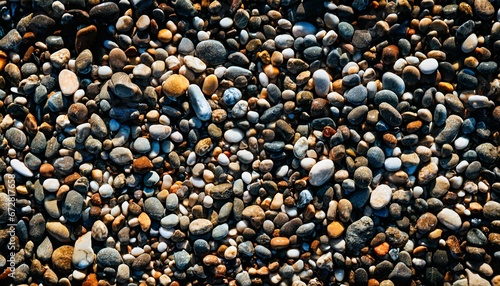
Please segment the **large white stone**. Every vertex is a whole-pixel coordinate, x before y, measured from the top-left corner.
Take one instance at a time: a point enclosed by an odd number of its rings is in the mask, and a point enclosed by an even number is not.
[[[314,186],[320,186],[327,182],[333,175],[334,173],[334,164],[332,160],[326,159],[319,162],[312,167],[309,173],[309,183]]]

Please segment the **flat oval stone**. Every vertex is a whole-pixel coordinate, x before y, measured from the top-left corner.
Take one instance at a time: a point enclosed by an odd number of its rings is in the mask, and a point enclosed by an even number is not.
[[[189,225],[189,230],[191,234],[196,235],[202,235],[212,231],[213,227],[213,225],[209,220],[205,219],[194,219]]]
[[[385,72],[383,76],[382,77],[382,84],[384,89],[388,89],[394,92],[399,96],[400,96],[404,93],[405,89],[405,84],[402,78],[395,74],[390,72]]]
[[[120,254],[116,249],[112,248],[103,248],[98,252],[96,256],[96,260],[98,265],[103,268],[108,267],[116,268],[117,267],[124,262]]]
[[[131,151],[127,148],[123,147],[116,147],[110,152],[109,156],[112,162],[118,165],[126,165],[132,163],[133,159],[133,155]]]
[[[321,97],[326,97],[330,89],[330,77],[328,73],[324,70],[323,69],[319,69],[313,73],[313,77],[315,88],[316,94]]]
[[[292,31],[292,33],[295,38],[300,37],[304,37],[308,35],[311,35],[316,33],[317,29],[314,25],[308,22],[298,22],[293,26]]]
[[[385,102],[384,102],[379,105],[380,116],[384,119],[384,121],[387,123],[392,126],[397,127],[401,125],[402,123],[402,117],[400,113],[391,105]]]
[[[245,136],[244,132],[241,129],[237,128],[227,130],[224,134],[224,138],[226,142],[231,143],[238,143],[243,140],[243,139]]]
[[[24,149],[27,143],[27,138],[24,132],[17,128],[13,127],[10,127],[5,133],[5,137],[11,146],[12,147],[16,149],[20,150]]]
[[[345,99],[350,103],[354,105],[361,105],[366,100],[368,93],[366,87],[362,86],[363,85],[359,85],[354,87],[347,91],[345,95]]]
[[[462,221],[459,215],[454,211],[450,209],[446,208],[442,209],[437,215],[437,217],[440,223],[441,223],[449,229],[452,230],[456,230],[460,228],[462,224]]]
[[[325,159],[325,160],[320,161],[314,165],[311,169],[309,173],[309,183],[314,186],[320,186],[324,184],[333,176],[334,172],[334,165],[333,161],[329,159]]]
[[[120,12],[119,6],[116,3],[112,2],[105,2],[100,4],[99,4],[91,8],[89,12],[90,17],[93,18],[99,22],[104,23],[112,23],[114,22],[118,19]]]
[[[226,49],[222,43],[218,41],[214,40],[207,40],[201,42],[197,44],[196,49],[196,53],[199,58],[205,62],[208,66],[214,66],[225,62],[227,53]]]
[[[188,68],[189,68],[195,72],[196,73],[201,73],[205,71],[207,67],[205,63],[203,61],[196,57],[192,56],[185,56],[184,58],[184,62]]]
[[[438,61],[435,59],[433,58],[429,58],[424,60],[419,64],[419,68],[422,73],[428,75],[426,74],[431,74],[435,72],[437,69],[439,65]]]
[[[383,208],[389,204],[391,200],[392,196],[392,190],[388,185],[382,184],[376,187],[372,192],[370,196],[370,206],[374,209],[378,210]]]
[[[63,206],[62,204],[62,215],[70,222],[75,222],[79,220],[82,214],[83,207],[84,205],[84,201],[83,196],[79,193],[73,190],[72,190],[67,193]]]
[[[292,47],[294,43],[294,39],[291,35],[285,34],[280,34],[282,35],[277,35],[274,40],[277,48],[282,49],[290,48]]]

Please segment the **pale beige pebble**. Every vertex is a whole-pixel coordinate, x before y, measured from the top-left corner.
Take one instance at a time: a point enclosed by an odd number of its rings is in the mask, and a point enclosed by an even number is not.
[[[165,59],[165,62],[168,70],[176,71],[177,70],[182,66],[180,60],[175,56],[170,56]]]
[[[462,221],[459,215],[453,210],[446,208],[442,209],[437,215],[438,220],[445,226],[449,229],[452,230],[456,230],[460,228],[462,224]]]
[[[224,254],[224,258],[228,260],[231,260],[236,258],[238,253],[238,251],[236,247],[234,246],[230,246],[225,250]]]
[[[196,73],[201,73],[205,71],[207,67],[205,63],[200,59],[196,57],[192,56],[186,56],[183,58],[185,65]]]
[[[482,278],[479,274],[475,273],[468,269],[465,269],[467,276],[468,282],[470,286],[489,286],[491,285],[486,279]]]
[[[256,228],[260,228],[262,225],[265,219],[265,213],[263,209],[259,206],[257,205],[250,205],[243,209],[242,213],[243,217],[250,221],[251,224]]]
[[[73,72],[67,69],[63,69],[59,74],[58,79],[60,88],[62,93],[67,96],[73,95],[78,89],[79,87],[79,83],[77,75]]]
[[[392,196],[392,190],[390,186],[383,184],[380,185],[372,191],[370,198],[370,204],[373,209],[380,209],[386,206],[390,203]]]
[[[421,184],[426,184],[435,179],[439,170],[438,166],[434,163],[432,162],[422,167],[418,174],[418,182]]]
[[[71,233],[67,226],[58,221],[48,221],[46,225],[46,229],[49,234],[56,239],[61,242],[69,242]]]
[[[270,206],[271,210],[280,210],[284,200],[283,198],[283,194],[281,193],[276,193],[272,201]]]
[[[84,280],[87,275],[86,271],[82,270],[76,270],[76,269],[72,272],[72,276],[75,280],[79,281]]]
[[[88,267],[93,264],[94,260],[94,252],[92,246],[92,241],[91,232],[87,232],[87,233],[78,238],[75,243],[74,250],[72,257],[72,264],[78,269],[84,270]]]
[[[65,66],[69,61],[71,57],[70,51],[68,49],[64,48],[55,52],[50,55],[50,60],[55,67],[57,68],[61,68]]]
[[[108,229],[104,222],[100,220],[96,220],[93,225],[92,228],[92,238],[96,240],[97,241],[105,241],[108,237]]]

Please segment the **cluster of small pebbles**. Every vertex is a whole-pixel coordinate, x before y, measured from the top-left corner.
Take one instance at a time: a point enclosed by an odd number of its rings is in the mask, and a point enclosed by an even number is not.
[[[481,0],[328,0],[174,0],[17,0],[0,2],[0,172],[0,280],[3,285],[240,285],[372,285],[432,285],[475,286],[500,285],[500,72],[500,1]],[[15,197],[15,235],[9,232],[13,217],[11,200]],[[14,175],[15,189],[6,181]]]

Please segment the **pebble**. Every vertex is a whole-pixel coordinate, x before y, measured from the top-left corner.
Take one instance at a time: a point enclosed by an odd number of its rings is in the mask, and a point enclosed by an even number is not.
[[[437,215],[439,222],[449,229],[451,230],[455,230],[459,229],[462,225],[462,221],[459,215],[454,211],[450,209],[446,208],[442,209]]]
[[[354,253],[358,253],[364,247],[366,242],[371,239],[374,234],[374,222],[370,217],[364,216],[357,220],[352,223],[347,227],[345,239],[347,248]]]
[[[319,69],[313,73],[313,78],[315,87],[315,91],[318,96],[321,97],[327,97],[325,96],[329,93],[330,87],[330,77],[328,73],[324,70],[323,69]]]
[[[188,93],[190,102],[198,119],[203,120],[201,121],[206,121],[210,119],[212,115],[212,110],[203,93],[199,87],[199,86],[192,84],[190,84],[188,89]]]
[[[198,57],[202,60],[209,66],[214,66],[223,63],[226,58],[227,54],[226,48],[219,42],[214,40],[207,40],[201,42],[197,44],[195,50]]]
[[[334,172],[334,164],[332,160],[326,159],[321,161],[320,161],[313,166],[309,172],[309,183],[314,186],[320,186],[324,184],[333,176]]]
[[[370,196],[370,205],[373,209],[378,210],[383,208],[389,204],[391,200],[392,196],[392,190],[388,185],[382,184],[378,186],[372,191],[372,192]]]
[[[189,80],[185,77],[183,75],[175,74],[167,78],[162,85],[162,90],[165,95],[170,96],[175,98],[184,95],[188,89],[189,85]]]
[[[106,267],[117,268],[121,263],[122,265],[123,261],[122,257],[118,251],[116,249],[107,247],[106,248],[102,248],[96,255],[96,259],[98,266],[103,268]]]
[[[17,159],[12,159],[14,160],[11,160],[10,164],[14,170],[15,171],[21,175],[25,177],[33,177],[34,175],[32,171],[22,162]]]
[[[423,60],[419,65],[419,68],[422,73],[426,75],[428,75],[434,73],[438,68],[439,64],[437,60],[433,58]]]
[[[61,91],[63,95],[68,96],[72,95],[78,90],[79,86],[79,82],[76,74],[69,70],[65,69],[59,73],[58,79],[60,84]]]
[[[85,269],[94,263],[94,252],[92,247],[91,234],[92,233],[88,232],[87,233],[78,238],[75,243],[74,249],[71,260],[74,267],[81,270]]]

